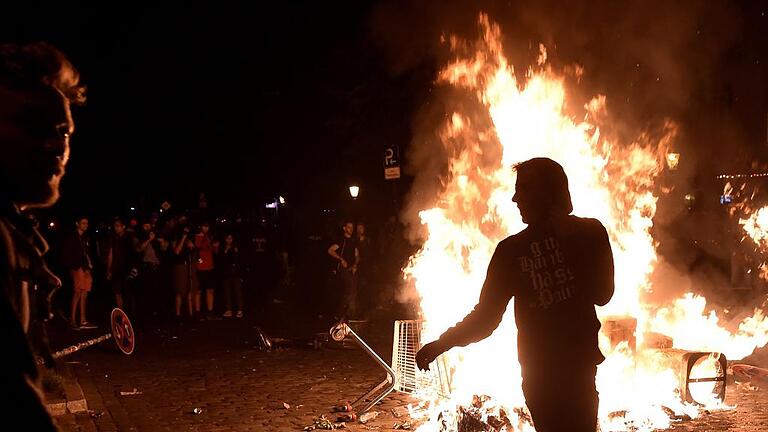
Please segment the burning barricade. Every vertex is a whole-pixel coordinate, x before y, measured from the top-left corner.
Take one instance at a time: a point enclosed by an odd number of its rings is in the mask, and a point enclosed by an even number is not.
[[[442,354],[432,372],[424,374],[409,363],[421,342],[433,340],[468,312],[476,302],[490,258],[499,241],[525,227],[512,201],[516,176],[513,165],[537,156],[548,157],[561,163],[568,175],[575,215],[596,218],[606,227],[613,251],[616,291],[612,301],[597,310],[601,322],[600,347],[607,359],[598,368],[596,383],[600,396],[599,422],[603,430],[651,430],[669,427],[673,420],[698,417],[703,410],[724,408],[727,360],[740,360],[768,342],[768,320],[759,308],[733,328],[726,328],[715,311],[708,310],[705,297],[689,292],[663,305],[648,301],[648,294],[654,290],[650,279],[659,261],[651,231],[659,192],[657,181],[664,170],[678,127],[671,120],[648,128],[631,139],[612,133],[605,97],[598,95],[583,104],[583,117],[573,115],[575,103],[567,86],[582,74],[578,66],[560,74],[547,65],[547,51],[541,46],[537,65],[519,77],[503,53],[501,29],[484,14],[477,19],[482,39],[471,43],[450,35],[443,39],[456,59],[439,72],[438,81],[451,95],[450,112],[436,131],[443,151],[449,158],[447,170],[440,179],[441,188],[434,199],[414,204],[419,218],[414,223],[422,245],[404,270],[405,283],[416,290],[426,325],[403,322],[396,326],[393,365],[398,377],[395,388],[413,393],[429,403],[421,427],[426,431],[459,429],[533,431],[527,417],[516,344],[517,330],[510,306],[496,332],[486,340]],[[562,368],[568,368],[568,359],[561,359]]]

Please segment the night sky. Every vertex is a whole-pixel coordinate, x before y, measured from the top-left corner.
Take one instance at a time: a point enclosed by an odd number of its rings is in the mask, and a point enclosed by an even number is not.
[[[382,159],[385,145],[409,142],[409,118],[431,77],[415,86],[413,78],[390,75],[369,33],[370,2],[309,2],[266,7],[207,3],[198,6],[174,2],[123,5],[77,2],[43,6],[34,4],[25,11],[1,15],[0,34],[5,41],[48,40],[61,49],[78,68],[88,89],[88,105],[75,111],[77,129],[59,208],[62,212],[123,212],[130,206],[155,209],[165,199],[178,206],[194,205],[199,191],[205,191],[211,203],[220,207],[258,205],[281,194],[292,203],[308,203],[314,208],[332,208],[348,197],[347,184],[358,182],[367,196],[376,188],[388,190],[383,178]]]
[[[768,109],[768,1],[659,2],[656,8],[645,2],[560,2],[490,1],[484,2],[318,1],[263,3],[193,2],[114,3],[79,2],[37,3],[0,14],[0,41],[49,41],[61,49],[79,69],[88,88],[89,103],[75,111],[77,128],[62,199],[53,212],[117,214],[132,206],[153,210],[165,199],[178,206],[191,205],[202,190],[217,208],[255,206],[281,194],[297,208],[317,209],[339,207],[346,198],[346,186],[354,181],[362,185],[362,201],[374,213],[391,211],[392,184],[383,180],[382,157],[386,145],[399,145],[405,157],[413,136],[414,118],[431,101],[435,72],[446,59],[439,42],[442,32],[472,32],[479,9],[486,10],[502,26],[513,61],[526,62],[525,49],[540,42],[550,45],[554,64],[584,64],[587,89],[605,93],[616,112],[638,122],[671,115],[684,126],[683,147],[722,147],[724,138],[736,140],[743,151],[721,167],[707,167],[706,171],[741,169],[752,159],[766,161],[766,113]],[[407,177],[399,186],[399,195],[407,190]]]

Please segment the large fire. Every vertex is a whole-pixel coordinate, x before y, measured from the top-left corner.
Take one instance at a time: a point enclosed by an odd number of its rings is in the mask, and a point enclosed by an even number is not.
[[[655,183],[663,170],[667,153],[675,139],[676,127],[671,121],[627,143],[606,135],[608,116],[605,97],[597,95],[582,108],[583,118],[577,118],[565,83],[577,80],[582,70],[576,67],[560,74],[547,65],[545,48],[541,47],[538,62],[520,80],[502,51],[500,28],[482,14],[478,22],[483,36],[474,44],[454,37],[445,38],[457,58],[440,72],[437,81],[467,95],[465,103],[457,104],[438,132],[450,161],[448,174],[441,179],[443,187],[433,207],[419,212],[427,234],[421,250],[411,258],[404,275],[418,290],[426,324],[422,340],[431,341],[465,315],[476,303],[491,255],[500,240],[524,228],[518,211],[511,199],[515,182],[514,164],[541,155],[562,163],[569,178],[575,215],[598,218],[606,226],[613,247],[616,272],[616,294],[608,305],[597,310],[603,324],[634,318],[637,328],[618,338],[603,331],[600,347],[608,359],[598,369],[597,386],[600,393],[600,422],[604,430],[646,429],[669,427],[671,411],[696,417],[699,409],[682,401],[676,392],[679,376],[660,357],[660,351],[639,349],[649,334],[671,336],[676,349],[722,352],[730,359],[740,359],[768,341],[768,319],[759,311],[742,322],[735,334],[722,327],[715,312],[706,312],[706,299],[690,293],[667,305],[645,304],[644,294],[652,288],[649,279],[658,258],[650,231],[657,201]],[[452,372],[451,397],[438,399],[430,390],[421,395],[431,400],[430,417],[421,430],[451,429],[451,414],[473,403],[473,395],[490,395],[496,406],[503,407],[515,430],[533,431],[520,408],[524,405],[516,346],[516,329],[511,304],[498,330],[485,341],[445,353]],[[718,403],[713,398],[708,409]]]
[[[762,257],[768,256],[768,206],[763,207],[756,210],[752,209],[748,202],[744,201],[735,206],[735,212],[743,213],[743,217],[739,217],[739,223],[742,227],[745,234],[741,241],[748,242],[753,245],[753,249],[756,255],[761,258],[756,268],[757,276],[763,280],[768,281],[768,260]],[[730,187],[730,183],[727,183],[726,189]]]

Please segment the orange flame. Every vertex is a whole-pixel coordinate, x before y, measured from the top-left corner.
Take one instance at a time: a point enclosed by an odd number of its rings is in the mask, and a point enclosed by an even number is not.
[[[757,247],[761,248],[765,248],[768,243],[768,206],[759,209],[744,219],[740,219],[739,222],[749,237],[750,237]]]
[[[676,124],[668,122],[656,130],[643,133],[629,143],[608,136],[599,125],[609,124],[605,96],[596,96],[583,107],[583,119],[575,118],[566,85],[567,75],[555,73],[546,63],[546,50],[540,46],[537,69],[529,69],[520,81],[503,53],[500,28],[481,13],[478,22],[483,37],[474,44],[465,43],[452,36],[447,41],[458,58],[439,73],[438,81],[467,96],[438,130],[450,162],[447,176],[441,179],[443,187],[434,206],[419,213],[421,223],[428,233],[419,252],[412,256],[403,274],[419,291],[423,316],[428,323],[422,340],[431,341],[464,316],[476,303],[490,258],[498,241],[524,228],[518,210],[511,200],[515,182],[514,164],[534,157],[547,156],[561,163],[569,178],[575,215],[598,218],[607,228],[613,248],[616,271],[616,294],[610,303],[597,311],[602,321],[612,316],[630,316],[637,320],[637,345],[641,345],[645,332],[651,331],[673,336],[676,348],[724,352],[729,358],[740,358],[768,341],[768,321],[760,311],[744,322],[735,336],[719,326],[717,315],[705,313],[705,298],[688,294],[667,307],[648,305],[642,299],[658,257],[650,231],[656,208],[655,180],[665,167],[667,151],[676,135]],[[601,396],[600,418],[605,430],[623,430],[629,418],[641,430],[668,426],[670,421],[661,405],[695,416],[698,410],[679,401],[676,391],[678,376],[658,359],[659,352],[631,350],[629,340],[615,345],[603,333],[600,346],[608,359],[599,367],[597,383]],[[434,411],[455,412],[458,405],[467,406],[475,395],[492,395],[495,402],[509,408],[524,406],[516,347],[516,329],[511,305],[497,331],[484,341],[446,353],[453,375],[451,398],[439,401],[426,388],[423,397],[433,399],[432,421],[425,424],[422,430],[438,430]],[[515,430],[534,430],[507,408]],[[610,418],[609,413],[621,410],[629,413],[618,423]]]

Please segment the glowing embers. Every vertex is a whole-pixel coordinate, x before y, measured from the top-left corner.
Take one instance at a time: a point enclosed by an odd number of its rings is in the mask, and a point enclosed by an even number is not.
[[[524,430],[531,427],[532,421],[530,414],[526,408],[515,408],[512,416],[508,415],[506,409],[493,403],[490,396],[473,396],[472,403],[467,407],[460,406],[458,409],[458,417],[456,420],[456,432],[485,432],[508,431]],[[447,427],[442,427],[440,431],[447,430]],[[452,423],[444,422],[445,426]]]

